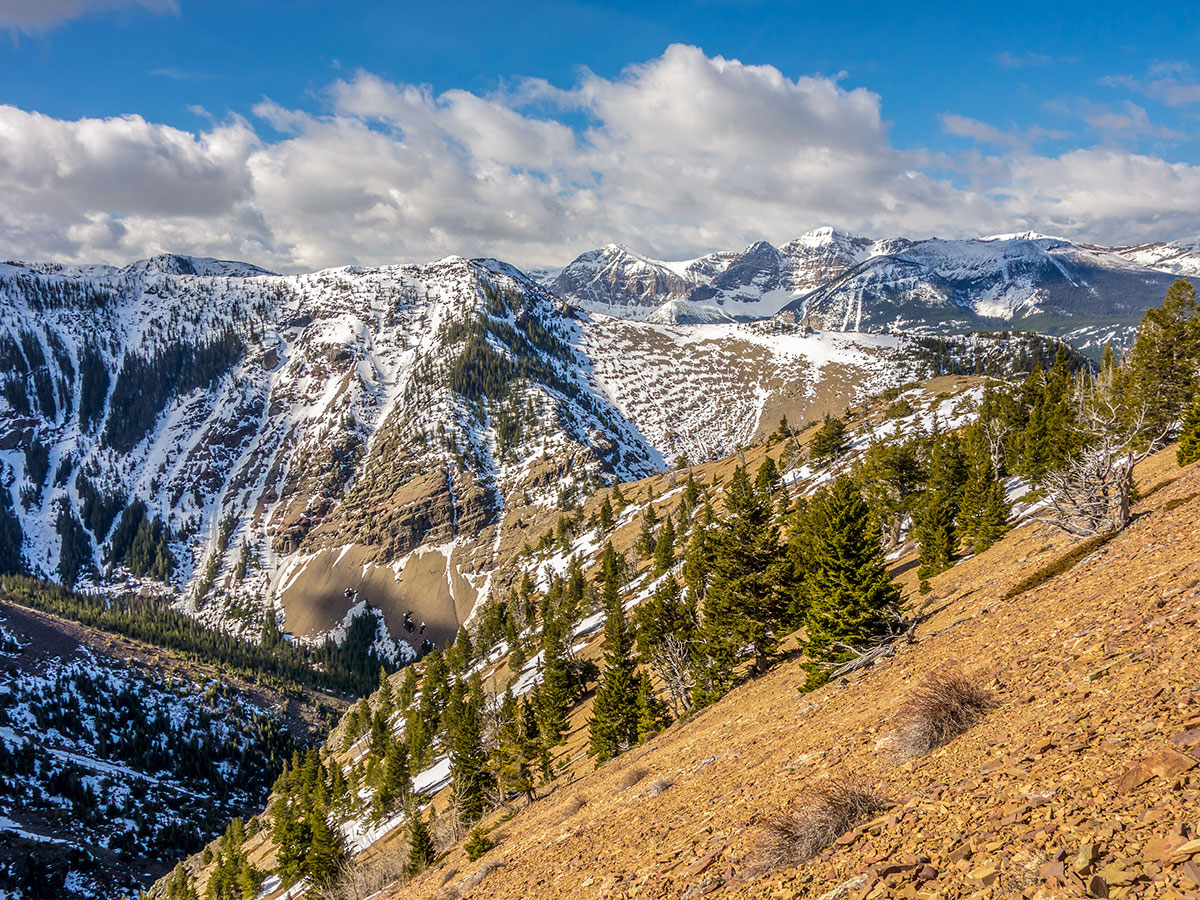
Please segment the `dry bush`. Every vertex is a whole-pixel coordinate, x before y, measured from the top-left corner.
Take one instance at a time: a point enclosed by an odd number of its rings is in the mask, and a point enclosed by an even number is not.
[[[617,782],[617,791],[623,791],[632,787],[642,780],[649,772],[646,768],[639,766],[635,766],[622,773]]]
[[[316,896],[321,900],[366,900],[389,886],[405,880],[404,869],[405,858],[398,852],[385,852],[361,862],[351,860],[344,865],[338,875],[332,882],[317,889]]]
[[[840,781],[831,781],[809,786],[790,811],[782,811],[765,821],[759,844],[760,868],[765,870],[783,866],[796,866],[811,860],[823,849],[852,828],[875,817],[889,806],[888,801],[875,792],[855,787]]]
[[[673,780],[663,776],[658,776],[651,780],[647,787],[646,792],[649,796],[654,797],[658,796],[673,786]]]
[[[993,694],[958,668],[949,668],[926,677],[905,700],[896,716],[886,744],[899,759],[910,759],[921,756],[949,742],[972,727],[999,704]]]

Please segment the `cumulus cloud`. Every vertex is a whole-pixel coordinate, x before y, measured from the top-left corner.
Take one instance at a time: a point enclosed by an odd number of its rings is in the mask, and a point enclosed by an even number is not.
[[[865,233],[950,236],[1023,227],[1054,228],[1094,239],[1134,239],[1161,234],[1164,218],[1155,204],[1166,194],[1179,222],[1198,206],[1197,168],[1107,150],[1092,156],[1039,157],[1028,146],[1039,134],[1010,134],[962,116],[943,116],[945,130],[999,146],[1004,155],[985,157],[973,151],[954,158],[894,146],[879,94],[824,76],[789,78],[777,69],[708,56],[694,47],[674,46],[610,79],[586,72],[567,88],[530,79],[489,95],[392,83],[363,72],[329,86],[316,113],[263,101],[248,119],[234,117],[188,132],[132,117],[67,121],[0,106],[0,252],[9,257],[118,261],[169,250],[241,258],[287,272],[343,264],[424,260],[451,253],[498,256],[522,265],[565,261],[582,250],[613,240],[674,258],[763,238],[780,242],[813,225],[830,222]],[[1111,181],[1123,161],[1138,190]],[[275,138],[261,138],[256,125],[269,126]]]
[[[177,0],[0,0],[0,27],[35,33],[47,30],[67,21],[93,14],[108,12],[124,8],[139,7],[154,13],[162,14],[179,12]]]

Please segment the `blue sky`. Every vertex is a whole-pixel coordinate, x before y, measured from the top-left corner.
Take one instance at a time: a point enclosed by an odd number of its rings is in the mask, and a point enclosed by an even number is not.
[[[0,0],[0,104],[0,185],[17,196],[0,218],[0,253],[118,261],[162,249],[237,256],[282,269],[421,258],[452,252],[496,254],[523,264],[559,262],[595,243],[613,240],[674,257],[763,238],[780,241],[822,223],[870,233],[962,235],[1029,228],[1113,243],[1200,234],[1200,155],[1196,143],[1200,98],[1200,15],[1187,4],[1150,4],[1131,13],[1128,4],[837,4],[726,2],[684,4],[212,2],[171,0]]]

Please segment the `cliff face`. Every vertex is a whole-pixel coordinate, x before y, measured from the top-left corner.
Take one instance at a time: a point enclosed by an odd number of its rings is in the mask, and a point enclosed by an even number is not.
[[[497,847],[472,864],[457,850],[412,882],[383,894],[391,900],[445,896],[501,898],[630,897],[815,898],[854,897],[1186,897],[1200,891],[1200,663],[1194,641],[1200,622],[1200,468],[1176,469],[1171,448],[1144,463],[1137,475],[1143,496],[1131,528],[1072,565],[1072,542],[1039,526],[1022,526],[989,551],[935,578],[912,644],[900,644],[896,656],[805,696],[796,692],[804,673],[787,661],[698,715],[593,772],[583,759],[511,821],[489,821]],[[809,786],[834,780],[871,790],[888,802],[883,814],[840,835],[808,864],[763,868],[763,826],[774,814],[794,810]],[[959,665],[1001,704],[970,730],[928,755],[904,761],[889,749],[899,707],[928,674]]]

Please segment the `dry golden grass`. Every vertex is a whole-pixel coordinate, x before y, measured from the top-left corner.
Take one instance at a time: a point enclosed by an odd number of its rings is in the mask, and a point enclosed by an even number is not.
[[[902,760],[919,757],[949,742],[972,727],[998,704],[992,693],[980,686],[975,679],[956,667],[950,667],[929,675],[908,695],[895,718],[892,729],[885,742],[889,750]]]
[[[829,781],[809,786],[790,810],[781,811],[768,819],[763,825],[759,845],[759,868],[766,870],[800,865],[812,859],[840,836],[856,826],[872,819],[888,807],[888,801],[873,791],[852,786],[842,781]]]

